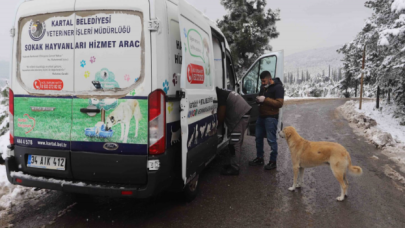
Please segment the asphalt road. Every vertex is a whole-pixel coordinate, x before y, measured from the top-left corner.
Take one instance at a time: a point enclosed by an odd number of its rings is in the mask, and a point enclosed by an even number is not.
[[[303,188],[291,193],[288,189],[292,184],[293,175],[291,166],[290,155],[285,139],[279,139],[278,170],[266,171],[261,167],[249,167],[247,161],[255,157],[255,139],[247,136],[243,149],[240,176],[232,177],[219,175],[223,160],[221,155],[200,175],[200,194],[192,203],[183,203],[177,194],[166,193],[148,201],[143,201],[97,197],[88,197],[87,200],[79,199],[75,195],[60,192],[50,191],[42,201],[24,205],[25,210],[13,215],[12,224],[16,227],[95,227],[268,227],[405,227],[405,194],[396,188],[400,185],[385,175],[383,168],[386,164],[395,169],[399,169],[363,138],[355,135],[347,122],[335,109],[344,103],[344,100],[329,100],[325,101],[303,101],[287,104],[284,109],[284,120],[285,126],[293,125],[303,137],[315,141],[332,141],[341,143],[351,154],[353,165],[362,166],[364,174],[360,177],[349,177],[349,195],[344,202],[337,202],[336,198],[340,193],[339,185],[328,165],[305,170]],[[266,159],[269,158],[269,148],[266,144]],[[372,159],[372,155],[378,155],[379,160]]]

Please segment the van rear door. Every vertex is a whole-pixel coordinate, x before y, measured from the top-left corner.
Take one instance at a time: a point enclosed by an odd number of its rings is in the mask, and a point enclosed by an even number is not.
[[[73,100],[72,114],[73,118],[71,144],[72,171],[75,179],[87,181],[98,181],[114,183],[139,184],[145,184],[147,180],[148,132],[148,102],[147,97],[150,92],[151,78],[145,79],[145,72],[151,62],[146,60],[146,56],[150,49],[150,33],[146,27],[149,16],[149,2],[145,0],[131,2],[124,0],[116,0],[106,5],[96,6],[92,0],[76,0],[76,35],[75,68],[74,87],[76,95]]]
[[[49,11],[54,12],[63,8],[63,12],[44,14],[40,12],[36,15],[31,15],[40,9],[47,10],[51,8],[43,1],[24,2],[19,9],[18,14],[19,21],[17,35],[18,39],[16,52],[17,64],[16,74],[13,74],[13,79],[12,89],[15,95],[14,104],[14,128],[15,144],[21,146],[27,146],[31,148],[37,148],[61,150],[70,150],[70,143],[72,116],[72,97],[74,89],[74,21],[75,17],[74,10],[74,0],[62,1],[57,8]]]
[[[212,157],[216,155],[217,141],[217,118],[216,111],[217,105],[213,103],[216,99],[215,82],[215,73],[212,43],[211,29],[204,19],[196,10],[183,0],[179,0],[179,15],[183,58],[182,65],[180,84],[181,89],[183,93],[183,97],[180,102],[181,110],[182,154],[182,176],[185,183],[191,181],[205,166]]]

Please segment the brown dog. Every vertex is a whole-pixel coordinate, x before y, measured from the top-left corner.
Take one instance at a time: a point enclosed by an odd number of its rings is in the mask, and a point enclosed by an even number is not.
[[[286,139],[291,155],[293,166],[294,175],[293,186],[288,189],[293,192],[297,188],[301,187],[302,183],[302,177],[304,172],[304,168],[308,168],[318,166],[324,164],[329,164],[334,175],[341,185],[341,195],[336,199],[342,202],[347,194],[348,184],[346,176],[346,172],[348,169],[350,173],[356,175],[362,175],[362,170],[360,166],[352,166],[350,154],[346,150],[341,144],[330,142],[312,142],[304,139],[298,134],[294,127],[289,126],[285,128],[280,132],[280,136]]]

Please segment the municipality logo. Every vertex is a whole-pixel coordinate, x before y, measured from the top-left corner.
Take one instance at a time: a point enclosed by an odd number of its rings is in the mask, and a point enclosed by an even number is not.
[[[29,28],[29,34],[32,40],[36,41],[40,41],[44,36],[46,31],[46,26],[45,22],[42,22],[42,24],[39,20],[35,21],[37,22],[31,21]]]

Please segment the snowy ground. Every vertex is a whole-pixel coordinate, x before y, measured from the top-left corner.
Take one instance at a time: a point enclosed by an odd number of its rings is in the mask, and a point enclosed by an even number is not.
[[[6,218],[8,213],[12,208],[18,210],[23,204],[21,203],[30,200],[37,200],[41,198],[47,191],[45,190],[34,191],[34,188],[29,188],[16,185],[13,185],[8,181],[6,173],[6,168],[4,165],[0,165],[0,227],[5,227],[9,225],[7,222],[8,219]],[[4,135],[0,136],[0,154],[5,160],[6,154],[7,145],[9,145],[9,132],[6,132]],[[0,105],[0,111],[8,110],[8,108],[3,105]],[[8,117],[0,124],[0,128],[1,127],[8,122]]]
[[[5,218],[12,207],[18,211],[23,204],[22,203],[28,200],[37,200],[46,194],[46,190],[35,191],[34,188],[30,188],[14,185],[13,185],[8,181],[6,173],[6,168],[4,165],[0,165],[0,224],[0,228],[8,225],[3,223]]]
[[[41,198],[45,193],[46,195],[46,190],[35,191],[34,188],[30,188],[17,185],[14,185],[9,182],[7,178],[6,169],[5,165],[0,165],[0,227],[5,227],[9,225],[7,219],[8,212],[13,208],[17,211],[21,210],[22,203],[28,200],[37,200]],[[7,134],[0,136],[0,151],[3,152],[3,158],[5,158],[5,151],[9,142],[9,132],[5,133]]]
[[[399,113],[394,113],[396,108],[394,104],[388,104],[383,101],[380,104],[380,109],[375,108],[376,104],[375,102],[365,101],[362,106],[362,110],[359,110],[359,101],[348,101],[342,106],[338,108],[343,115],[351,124],[351,126],[355,128],[355,132],[364,136],[377,147],[381,149],[382,153],[388,156],[392,160],[402,167],[401,171],[405,172],[405,126],[400,125],[401,122],[405,122],[404,115]]]
[[[321,99],[323,100],[327,99],[325,100],[330,99],[339,99],[335,97],[290,97],[286,96],[285,95],[284,100],[316,100]]]

